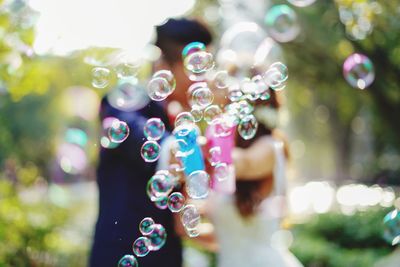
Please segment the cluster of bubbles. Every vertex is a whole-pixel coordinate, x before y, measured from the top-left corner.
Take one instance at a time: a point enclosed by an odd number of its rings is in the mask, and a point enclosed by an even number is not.
[[[146,217],[140,222],[139,226],[139,230],[143,236],[137,238],[132,245],[132,251],[137,256],[130,255],[126,255],[121,258],[118,264],[119,267],[137,267],[138,265],[137,257],[143,257],[147,255],[152,251],[156,251],[162,248],[165,243],[167,238],[167,234],[165,228],[160,224],[156,224],[151,217]]]
[[[383,221],[384,227],[384,237],[387,242],[394,246],[400,243],[400,210],[396,209],[390,212],[385,216]]]
[[[374,26],[374,18],[382,12],[382,7],[377,1],[363,0],[355,2],[350,2],[342,0],[336,0],[339,7],[339,12],[340,20],[345,26],[346,32],[349,37],[354,40],[362,40],[366,38],[372,31]]]
[[[165,130],[165,126],[163,122],[160,118],[151,118],[147,120],[143,129],[144,136],[148,139],[142,146],[141,149],[141,155],[145,162],[153,162],[157,161],[160,156],[160,152],[161,148],[157,141],[161,139],[164,134]]]
[[[374,80],[375,76],[374,68],[372,63],[370,59],[366,56],[358,53],[354,53],[348,57],[345,61],[343,65],[343,74],[345,79],[351,86],[355,88],[364,89],[372,84]]]

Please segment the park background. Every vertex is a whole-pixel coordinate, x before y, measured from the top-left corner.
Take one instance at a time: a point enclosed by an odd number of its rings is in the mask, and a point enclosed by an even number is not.
[[[273,4],[290,4],[286,1],[185,0],[159,1],[76,1],[47,1],[1,0],[0,5],[0,266],[86,266],[97,209],[97,191],[95,180],[97,153],[101,143],[97,115],[100,99],[112,86],[102,89],[93,88],[91,84],[93,67],[118,55],[121,50],[145,54],[147,61],[141,65],[138,76],[143,83],[151,75],[149,63],[152,57],[152,48],[145,45],[152,40],[153,26],[172,16],[189,15],[202,19],[212,27],[216,38],[215,51],[221,34],[230,26],[239,21],[253,21],[263,27],[263,16]],[[285,222],[287,244],[305,266],[378,266],[380,260],[394,252],[394,248],[382,238],[382,221],[385,214],[400,204],[398,189],[400,174],[400,3],[396,0],[379,1],[365,0],[317,0],[314,4],[303,8],[291,6],[297,14],[301,31],[298,37],[290,42],[276,44],[289,71],[289,80],[285,92],[285,104],[280,116],[280,126],[288,136],[292,156],[288,172],[290,215]],[[367,55],[373,63],[376,77],[371,86],[363,90],[353,88],[343,79],[342,66],[345,59],[355,51]],[[216,257],[187,242],[185,257],[188,267],[212,266]],[[362,33],[355,28],[360,21],[370,27]]]

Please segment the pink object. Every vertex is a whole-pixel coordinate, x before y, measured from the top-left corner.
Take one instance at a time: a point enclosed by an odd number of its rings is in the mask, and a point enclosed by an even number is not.
[[[227,194],[232,194],[236,191],[235,180],[235,174],[232,157],[232,151],[234,147],[234,140],[236,127],[229,128],[229,131],[224,130],[224,134],[218,134],[219,128],[218,124],[214,124],[207,128],[206,133],[206,137],[208,141],[207,145],[209,149],[213,147],[220,147],[221,151],[220,160],[221,163],[226,163],[228,166],[228,174],[226,178],[222,180],[218,180],[214,175],[212,175],[211,188],[215,191]]]

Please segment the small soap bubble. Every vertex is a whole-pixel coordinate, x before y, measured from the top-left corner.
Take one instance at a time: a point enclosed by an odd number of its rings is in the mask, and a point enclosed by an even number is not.
[[[243,117],[239,123],[238,128],[239,135],[245,140],[247,140],[252,139],[255,135],[257,131],[258,127],[258,123],[254,115],[250,114]]]
[[[167,208],[168,206],[168,197],[164,196],[162,197],[161,197],[154,201],[154,203],[156,207],[163,210]]]
[[[209,153],[209,161],[212,167],[213,166],[214,166],[221,162],[221,154],[222,156],[221,148],[218,146],[210,148]]]
[[[149,246],[150,248],[150,242],[149,238],[145,237],[138,237],[134,242],[132,246],[132,249],[134,253],[137,257],[143,257],[147,255],[150,251]]]
[[[188,100],[191,107],[196,107],[202,109],[203,109],[212,103],[214,96],[210,89],[209,88],[206,82],[199,82],[192,84],[188,89]]]
[[[157,141],[157,140],[161,139],[164,134],[165,130],[165,126],[161,119],[159,118],[151,118],[149,119],[148,119],[143,129],[145,137],[149,140]]]
[[[177,128],[181,126],[188,125],[192,125],[195,123],[195,119],[193,115],[189,112],[181,112],[176,116],[174,125],[175,125],[176,129]]]
[[[117,65],[114,68],[118,78],[121,78],[132,77],[136,76],[140,65],[126,62],[122,62]]]
[[[165,79],[168,83],[170,87],[170,93],[171,93],[175,90],[176,86],[176,81],[174,76],[172,72],[168,70],[160,70],[156,72],[155,72],[152,77],[155,78],[161,78]]]
[[[192,108],[190,113],[191,113],[193,117],[195,122],[199,122],[203,117],[203,113],[202,109],[199,109],[201,108],[195,106],[195,107]]]
[[[254,108],[249,102],[245,100],[242,100],[238,102],[238,114],[240,118],[242,118],[247,115],[251,114],[254,110]]]
[[[186,205],[182,210],[180,215],[181,217],[181,221],[185,229],[189,230],[196,229],[196,228],[200,223],[200,219],[201,221],[200,215],[195,205],[189,204],[190,205]]]
[[[170,85],[166,79],[159,77],[155,77],[157,78],[152,78],[149,82],[147,88],[147,92],[150,98],[155,101],[160,101],[164,100],[170,95],[171,91]]]
[[[286,65],[281,62],[276,62],[272,64],[271,63],[270,69],[275,69],[279,72],[281,76],[280,75],[279,81],[283,82],[287,80],[288,78],[288,69]]]
[[[206,50],[206,47],[204,43],[198,42],[192,42],[187,45],[186,45],[182,51],[182,56],[184,60],[188,55],[195,53],[195,52],[204,51]]]
[[[228,90],[228,98],[231,102],[235,102],[240,100],[243,95],[242,91],[241,90],[239,85],[237,84],[230,86]]]
[[[265,82],[271,89],[275,91],[279,91],[284,89],[286,85],[286,80],[287,78],[283,80],[283,76],[281,72],[276,68],[274,67],[275,68],[270,68],[264,73],[263,77]]]
[[[215,165],[214,169],[214,173],[215,179],[216,177],[218,181],[223,181],[227,179],[229,175],[229,168],[227,164],[225,163],[219,163]]]
[[[163,247],[165,243],[167,238],[167,234],[165,228],[160,224],[156,224],[152,225],[153,230],[152,231],[148,237],[150,240],[150,244],[149,249],[152,251],[156,251]]]
[[[118,267],[138,267],[138,263],[136,259],[133,255],[125,255],[120,259],[118,263]]]
[[[141,155],[145,162],[153,162],[157,161],[160,156],[160,152],[161,148],[159,144],[155,141],[147,141],[142,145],[141,150]]]
[[[343,65],[343,74],[346,80],[351,86],[355,88],[364,89],[372,84],[375,78],[375,74],[373,65],[371,60],[363,54],[356,53],[349,56],[345,61]]]
[[[241,90],[243,94],[248,94],[257,93],[258,88],[257,84],[253,82],[250,78],[245,78],[241,81],[240,86]]]
[[[191,173],[186,179],[186,190],[188,195],[193,199],[202,199],[207,197],[209,190],[209,176],[205,171],[199,170]]]
[[[168,174],[163,174],[157,173],[151,177],[148,182],[150,185],[150,190],[152,190],[152,195],[157,196],[155,197],[160,198],[166,196],[173,190],[173,183],[169,176],[169,172]]]
[[[179,212],[184,206],[185,202],[185,198],[182,193],[178,192],[173,192],[168,198],[168,208],[169,208],[171,212]]]
[[[209,124],[213,123],[214,120],[219,117],[222,113],[222,111],[218,105],[209,105],[204,111],[204,120]]]
[[[153,219],[150,217],[146,217],[140,222],[139,227],[139,229],[141,233],[142,234],[146,236],[146,235],[150,234],[153,230],[153,228],[151,226],[155,224]]]
[[[184,65],[187,70],[192,73],[199,74],[205,73],[207,71],[213,68],[215,64],[214,61],[213,56],[212,54],[205,51],[197,51],[185,57],[184,61]]]
[[[109,69],[108,68],[100,67],[96,67],[92,69],[92,86],[99,89],[104,88],[109,84],[111,76],[111,73]]]
[[[228,72],[223,70],[224,71],[220,71],[216,72],[215,77],[214,75],[213,81],[215,85],[218,89],[223,89],[228,88],[229,84],[229,77],[230,79]]]
[[[297,16],[294,10],[287,5],[275,5],[268,11],[265,17],[265,22],[268,31],[272,38],[279,42],[288,42],[294,40],[298,35],[300,31],[297,20]]]
[[[119,119],[114,119],[109,129],[108,130],[108,136],[112,142],[117,143],[121,143],[128,138],[130,130],[129,131],[129,127],[126,122],[118,120]]]
[[[389,243],[394,246],[400,243],[400,214],[399,210],[395,209],[387,214],[384,218],[383,222],[384,226],[384,239]]]

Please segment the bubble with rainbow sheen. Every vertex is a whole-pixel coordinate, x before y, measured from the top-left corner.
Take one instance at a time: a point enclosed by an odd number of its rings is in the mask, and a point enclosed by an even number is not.
[[[142,220],[139,224],[139,230],[141,233],[142,234],[146,236],[146,235],[150,234],[153,229],[151,226],[155,224],[154,220],[150,217],[146,217],[142,219]]]
[[[92,69],[92,85],[93,87],[101,89],[107,87],[109,84],[111,77],[111,73],[109,69],[104,67],[96,67]]]
[[[156,251],[160,249],[165,245],[167,237],[167,233],[164,227],[160,224],[155,224],[151,227],[153,228],[152,232],[148,235],[149,241],[150,239],[150,244],[149,249],[152,251]]]
[[[157,161],[160,156],[161,147],[160,146],[156,141],[150,141],[148,140],[142,145],[141,150],[141,155],[145,162],[153,162]]]
[[[371,85],[375,78],[374,66],[371,60],[366,56],[362,54],[358,53],[354,53],[348,57],[345,61],[343,65],[343,75],[346,80],[352,87],[360,89],[364,89]]]
[[[152,190],[152,195],[156,196],[156,198],[159,198],[167,196],[172,191],[174,186],[173,181],[174,180],[170,179],[169,175],[158,173],[157,173],[151,177],[148,182],[151,192]]]
[[[138,267],[138,262],[134,256],[132,255],[125,255],[119,260],[118,265],[118,267]]]
[[[191,54],[196,53],[194,52],[205,51],[206,49],[206,47],[204,43],[200,42],[192,42],[187,45],[186,45],[182,51],[182,55],[183,59],[184,59]]]
[[[222,110],[221,109],[218,105],[209,105],[204,111],[204,119],[207,123],[208,124],[212,124],[212,122],[222,114]]]
[[[215,64],[214,59],[212,54],[206,51],[197,51],[185,57],[184,61],[184,65],[187,71],[197,74],[205,73],[207,71],[212,69],[213,68]]]
[[[116,119],[114,119],[109,129],[108,130],[108,136],[111,141],[115,143],[121,143],[127,139],[129,135],[130,131],[128,124],[126,122]]]
[[[185,198],[182,193],[178,192],[173,192],[168,198],[168,208],[169,208],[171,212],[179,212],[184,207],[185,203]]]
[[[143,236],[138,238],[133,242],[132,249],[134,253],[137,257],[143,257],[147,255],[150,251],[149,246],[150,248],[150,242],[149,238]]]
[[[256,134],[258,127],[258,123],[254,115],[250,114],[245,116],[240,120],[238,127],[238,132],[241,137],[245,140],[249,140],[253,138]]]
[[[160,209],[165,210],[163,209],[167,209],[168,205],[168,197],[164,196],[161,197],[154,201],[155,206]]]
[[[195,119],[193,115],[189,112],[181,112],[176,116],[174,125],[175,125],[176,129],[177,128],[184,125],[194,125],[195,121]]]
[[[186,191],[190,198],[195,199],[203,199],[207,197],[209,192],[209,176],[206,171],[201,170],[200,170],[192,172],[187,178],[186,176]]]
[[[182,209],[180,215],[182,223],[186,230],[196,229],[199,224],[200,224],[201,218],[198,210],[195,205],[191,204],[188,204]]]
[[[161,119],[159,118],[151,118],[149,119],[148,119],[143,129],[144,134],[147,139],[156,141],[160,139],[161,139],[164,134],[165,130],[165,125]]]
[[[171,94],[172,94],[175,89],[176,85],[176,81],[174,76],[171,71],[167,70],[161,70],[154,73],[147,86],[147,92],[150,98],[155,101],[160,101],[164,100]]]
[[[300,32],[300,28],[298,24],[296,12],[292,8],[287,5],[276,5],[269,9],[265,17],[265,22],[268,32],[272,38],[279,42],[289,42],[293,40],[297,37]]]
[[[203,82],[199,82],[191,85],[188,89],[189,103],[192,108],[195,107],[202,109],[203,109],[212,103],[214,99],[214,95],[208,86],[207,83]]]
[[[400,243],[400,210],[396,209],[390,212],[385,216],[383,221],[384,229],[384,239],[389,243],[394,246]]]

